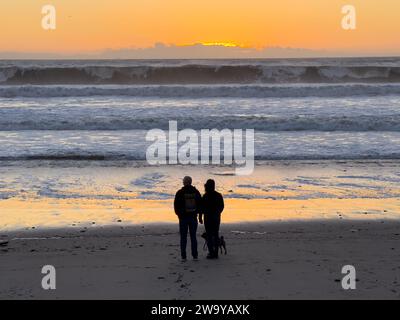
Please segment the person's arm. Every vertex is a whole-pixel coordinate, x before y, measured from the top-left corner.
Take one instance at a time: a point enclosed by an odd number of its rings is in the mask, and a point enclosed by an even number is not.
[[[179,191],[178,191],[175,196],[174,203],[174,209],[175,213],[179,218],[180,214],[180,195]]]
[[[203,200],[199,191],[197,191],[196,194],[196,201],[198,210],[199,218],[199,223],[202,224],[203,224]]]
[[[220,215],[223,211],[224,209],[224,202],[223,198],[221,194],[219,194],[219,199],[220,197],[219,202],[219,207],[218,210]]]

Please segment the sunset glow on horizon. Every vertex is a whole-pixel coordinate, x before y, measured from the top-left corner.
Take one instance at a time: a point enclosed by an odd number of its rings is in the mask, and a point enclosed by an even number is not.
[[[276,1],[254,0],[187,1],[179,0],[136,0],[132,1],[124,0],[71,0],[67,2],[60,0],[3,0],[0,5],[0,52],[46,52],[69,53],[98,51],[107,49],[138,48],[152,47],[156,43],[173,44],[179,46],[199,43],[205,46],[213,46],[252,48],[279,47],[302,48],[314,50],[327,50],[361,52],[380,52],[384,54],[400,54],[400,40],[398,42],[400,2],[396,0],[354,0],[350,2],[357,10],[357,30],[346,31],[341,28],[341,8],[349,2],[342,0],[321,1],[317,0],[284,0]],[[55,5],[57,12],[57,29],[52,31],[43,30],[40,23],[42,18],[41,9],[44,4]]]
[[[231,47],[239,47],[241,46],[234,43],[224,42],[204,42],[206,43],[201,43],[202,45],[207,46],[214,46]]]

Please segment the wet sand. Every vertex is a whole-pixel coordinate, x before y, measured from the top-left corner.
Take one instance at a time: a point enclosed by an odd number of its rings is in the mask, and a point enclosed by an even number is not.
[[[216,179],[217,189],[224,195],[226,206],[223,221],[231,223],[308,219],[400,219],[400,161],[381,161],[280,161],[260,162],[252,175],[240,177],[233,175],[231,167],[209,166],[145,166],[143,162],[131,163],[100,163],[70,162],[53,164],[40,161],[26,162],[15,165],[0,165],[0,231],[26,228],[87,226],[94,222],[98,225],[105,226],[124,224],[134,225],[147,223],[174,222],[176,218],[172,211],[175,192],[181,187],[182,176],[189,174],[193,177],[194,185],[203,193],[203,183],[209,178]]]
[[[200,261],[180,262],[177,226],[169,224],[162,225],[154,224],[131,227],[123,225],[110,227],[90,226],[78,226],[65,229],[35,229],[0,233],[0,299],[7,299],[234,299],[400,299],[400,221],[380,219],[361,221],[327,219],[323,220],[237,224],[225,224],[221,230],[228,244],[228,254],[221,256],[219,260],[211,261],[205,259],[206,252],[202,250],[203,242],[199,236]],[[41,269],[43,265],[55,265],[57,277],[56,290],[45,291],[41,287]],[[341,267],[347,264],[353,265],[357,272],[356,290],[343,290],[341,286]],[[203,230],[200,225],[198,234]]]
[[[251,176],[235,177],[230,167],[189,167],[181,166],[151,167],[138,163],[99,163],[69,162],[63,163],[31,162],[0,165],[0,299],[7,299],[216,299],[400,299],[400,161],[366,161],[272,161],[259,163]],[[192,176],[195,184],[202,192],[202,185],[207,178],[215,178],[218,190],[226,197],[222,232],[228,244],[228,254],[217,261],[205,260],[206,251],[202,251],[203,241],[199,236],[200,261],[180,262],[177,221],[172,209],[174,192],[181,186],[181,177],[189,172]],[[45,265],[54,265],[57,273],[57,290],[47,292],[41,288],[41,268]],[[355,265],[358,280],[356,290],[346,291],[341,288],[342,268],[346,264]],[[200,226],[198,235],[204,230]]]

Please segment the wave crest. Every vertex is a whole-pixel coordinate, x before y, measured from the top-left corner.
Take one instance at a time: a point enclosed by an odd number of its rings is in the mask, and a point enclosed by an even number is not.
[[[240,84],[253,83],[323,83],[358,82],[400,82],[400,67],[390,66],[301,66],[286,65],[272,66],[250,64],[246,65],[190,65],[164,66],[145,65],[139,66],[84,66],[50,67],[37,66],[33,67],[12,66],[0,68],[0,83],[16,85],[31,84],[144,84],[223,84],[236,83]]]
[[[77,97],[100,96],[154,97],[169,98],[185,97],[194,98],[212,98],[216,97],[221,98],[225,97],[242,98],[307,97],[307,96],[318,97],[368,96],[387,95],[396,95],[400,94],[400,84],[336,84],[314,85],[297,85],[146,85],[121,86],[119,85],[94,85],[88,86],[54,85],[50,86],[38,85],[6,86],[0,86],[0,97],[8,98],[21,97],[41,98],[42,97]]]
[[[280,116],[250,116],[237,115],[225,116],[185,117],[174,118],[169,120],[177,120],[182,128],[189,128],[197,130],[206,129],[253,129],[257,131],[273,132],[286,131],[314,131],[329,132],[336,131],[359,132],[377,131],[400,132],[400,115],[394,114],[392,115],[364,115],[352,116],[348,115],[336,116],[317,116],[313,115],[307,116],[301,115],[284,117]],[[0,131],[45,130],[57,131],[62,130],[70,131],[79,130],[87,130],[91,131],[106,130],[116,131],[123,130],[148,130],[157,128],[168,131],[168,118],[164,116],[154,117],[142,117],[134,115],[103,116],[98,112],[80,118],[75,116],[67,117],[61,114],[55,117],[44,114],[28,120],[14,115],[2,117],[0,121]]]

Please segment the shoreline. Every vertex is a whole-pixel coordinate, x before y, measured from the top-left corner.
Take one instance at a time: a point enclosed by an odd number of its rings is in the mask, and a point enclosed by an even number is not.
[[[254,299],[400,299],[400,280],[398,275],[400,271],[400,221],[377,220],[320,220],[316,221],[294,221],[259,223],[225,224],[221,225],[221,234],[226,238],[228,253],[216,261],[206,260],[200,235],[203,227],[199,225],[198,234],[200,260],[181,263],[179,256],[178,225],[161,225],[100,227],[90,228],[83,232],[79,229],[32,230],[8,234],[9,244],[0,247],[0,299]],[[46,291],[40,287],[41,267],[48,264],[54,265],[57,271],[57,289]],[[353,264],[357,271],[357,290],[342,290],[340,283],[342,265]]]
[[[176,222],[176,217],[173,211],[173,199],[176,191],[180,189],[182,176],[189,174],[202,194],[203,184],[209,177],[216,181],[218,191],[223,194],[226,204],[223,221],[230,223],[277,220],[318,219],[366,219],[399,218],[400,198],[400,161],[382,162],[285,162],[277,161],[257,165],[253,174],[249,176],[238,177],[234,176],[231,167],[207,166],[194,167],[190,166],[104,167],[91,166],[75,167],[0,167],[2,178],[0,189],[0,210],[2,214],[0,225],[0,231],[24,228],[30,228],[90,225],[94,223],[101,226],[110,225],[151,223],[158,222]]]
[[[161,222],[159,221],[134,224],[129,224],[119,223],[106,225],[86,224],[63,227],[59,226],[24,228],[9,230],[0,230],[0,237],[19,237],[18,234],[28,238],[33,237],[52,237],[56,234],[61,234],[63,238],[66,235],[75,235],[95,234],[112,234],[119,233],[123,235],[127,233],[135,235],[142,234],[144,230],[151,230],[152,232],[144,235],[158,235],[164,230],[169,230],[175,228],[179,234],[178,219],[175,215],[175,221]],[[258,229],[300,225],[323,225],[327,224],[335,226],[342,224],[344,225],[355,224],[382,224],[386,223],[395,225],[398,224],[400,229],[400,219],[381,218],[367,219],[369,218],[351,219],[317,218],[313,219],[287,219],[250,221],[236,222],[225,222],[222,216],[220,229],[226,231],[240,229],[251,232]],[[205,226],[199,223],[198,228]]]
[[[133,227],[137,225],[172,224],[176,223],[177,218],[173,210],[173,199],[163,200],[139,199],[101,199],[81,199],[35,199],[27,201],[26,199],[13,199],[1,200],[1,209],[3,216],[0,226],[0,233],[46,228],[55,229],[71,228],[72,229],[114,226],[119,227]],[[228,224],[309,221],[329,220],[333,221],[350,220],[391,220],[395,221],[399,219],[400,198],[361,198],[347,199],[327,198],[305,199],[242,199],[225,197],[225,209],[222,215],[223,222]]]

